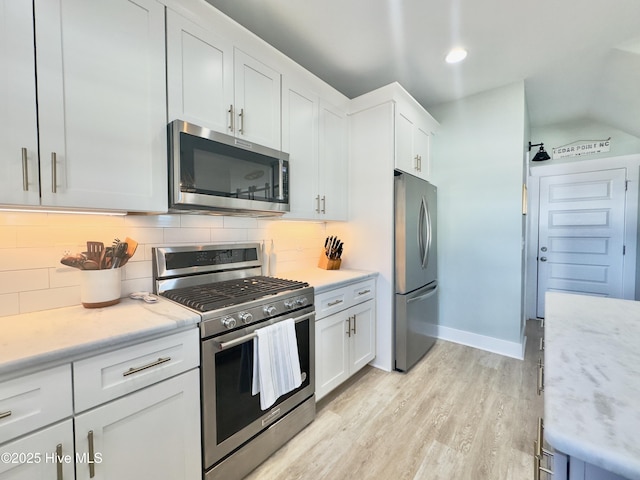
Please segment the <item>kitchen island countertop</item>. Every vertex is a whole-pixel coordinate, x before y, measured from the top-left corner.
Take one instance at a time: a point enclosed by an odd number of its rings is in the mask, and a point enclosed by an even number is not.
[[[157,303],[149,304],[142,301],[123,298],[119,304],[104,308],[88,309],[78,306],[61,308],[4,317],[0,318],[0,377],[22,371],[26,369],[52,365],[59,362],[75,360],[93,354],[98,350],[123,345],[129,342],[142,341],[155,335],[168,334],[181,329],[194,328],[201,319],[198,315],[170,301],[160,298]]]
[[[319,268],[309,268],[280,273],[276,276],[293,280],[304,281],[314,287],[314,292],[316,295],[324,292],[330,290],[358,282],[377,277],[378,273],[369,271],[342,269],[336,270],[326,270]]]
[[[640,480],[640,338],[640,302],[599,297],[567,294],[553,292],[546,295],[544,390],[544,406],[545,438],[554,449],[632,480]]]

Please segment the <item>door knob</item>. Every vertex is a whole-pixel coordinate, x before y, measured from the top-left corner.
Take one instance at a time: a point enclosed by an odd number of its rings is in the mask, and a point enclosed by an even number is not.
[[[541,247],[541,251],[544,252],[548,251],[547,250],[547,247]]]
[[[547,260],[547,258],[545,257],[541,257],[540,260],[542,262],[546,262]]]

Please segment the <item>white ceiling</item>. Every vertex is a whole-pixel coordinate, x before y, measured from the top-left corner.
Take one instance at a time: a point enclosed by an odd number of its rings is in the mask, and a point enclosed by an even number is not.
[[[572,120],[589,118],[607,123],[640,138],[640,0],[360,0],[206,0],[350,98],[397,80],[426,108],[524,79],[531,123],[534,127]],[[444,62],[445,54],[453,46],[464,46],[470,53],[462,64],[449,65]]]

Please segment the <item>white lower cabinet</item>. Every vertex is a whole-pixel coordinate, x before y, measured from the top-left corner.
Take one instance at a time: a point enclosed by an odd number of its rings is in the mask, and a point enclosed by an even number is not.
[[[74,476],[74,457],[73,428],[72,419],[62,422],[16,440],[0,446],[0,480],[72,480]]]
[[[202,473],[200,464],[199,379],[198,370],[192,370],[79,415],[75,419],[75,440],[78,459],[76,479],[135,480],[143,479],[166,480],[188,480],[200,478]]]
[[[322,310],[318,308],[319,313],[315,323],[316,333],[316,350],[315,354],[316,376],[316,399],[319,400],[375,358],[375,321],[375,300],[371,299],[358,303],[356,297],[351,300],[349,296],[341,293],[350,291],[349,287],[324,293],[316,298],[316,305],[331,304],[344,307],[335,313],[323,315]],[[371,293],[373,282],[367,284],[367,294]]]

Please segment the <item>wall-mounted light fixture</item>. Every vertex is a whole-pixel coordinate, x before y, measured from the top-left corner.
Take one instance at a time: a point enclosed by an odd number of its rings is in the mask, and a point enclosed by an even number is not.
[[[532,147],[540,146],[539,150],[536,154],[531,160],[532,161],[543,161],[548,160],[551,158],[550,157],[544,148],[544,144],[542,143],[537,144],[533,144],[529,141],[529,151],[531,151]]]

